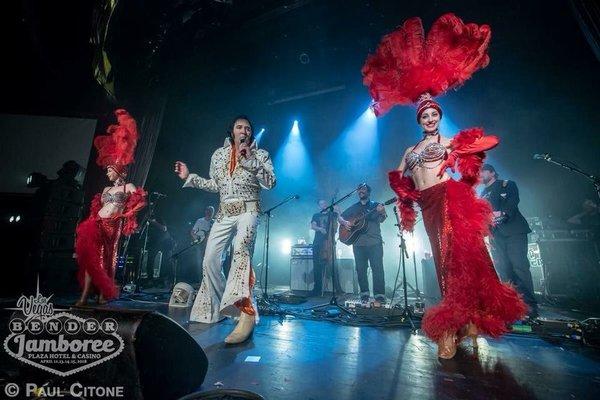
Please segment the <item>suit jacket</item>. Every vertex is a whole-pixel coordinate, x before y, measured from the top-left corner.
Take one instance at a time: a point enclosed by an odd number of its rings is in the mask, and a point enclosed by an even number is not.
[[[509,236],[520,234],[526,234],[531,232],[529,225],[519,210],[518,205],[520,201],[518,187],[514,181],[506,180],[496,180],[493,184],[485,188],[482,192],[482,197],[490,203],[494,211],[501,211],[504,215],[504,220],[492,228],[492,233],[496,235]]]

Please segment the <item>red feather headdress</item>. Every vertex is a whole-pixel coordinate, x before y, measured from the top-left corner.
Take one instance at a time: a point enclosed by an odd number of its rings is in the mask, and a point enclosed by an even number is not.
[[[487,66],[489,62],[487,50],[491,36],[491,28],[487,25],[466,24],[454,14],[447,13],[435,21],[426,37],[420,18],[415,17],[407,20],[395,31],[383,37],[375,53],[369,55],[362,69],[363,83],[367,86],[374,101],[373,109],[376,115],[383,115],[395,105],[404,105],[417,103],[417,119],[421,111],[429,107],[437,108],[441,113],[441,108],[432,98],[461,85],[479,69]]]
[[[134,154],[139,135],[138,134],[136,122],[126,110],[122,109],[118,109],[114,111],[117,118],[117,124],[110,125],[106,135],[102,135],[95,138],[94,144],[98,152],[96,163],[105,168],[111,167],[121,175],[125,174],[127,165],[131,164],[134,159]]]

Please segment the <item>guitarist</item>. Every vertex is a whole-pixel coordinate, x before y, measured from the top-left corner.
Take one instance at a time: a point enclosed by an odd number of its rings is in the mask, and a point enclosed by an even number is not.
[[[366,217],[368,224],[366,230],[360,234],[353,245],[353,250],[356,268],[361,294],[361,301],[368,302],[370,295],[367,276],[367,269],[370,265],[373,277],[373,290],[376,301],[381,303],[385,302],[385,289],[383,259],[383,243],[381,233],[380,225],[387,217],[384,205],[370,200],[371,187],[365,184],[359,188],[358,193],[359,201],[344,211],[339,218],[339,223],[349,229],[352,225],[350,221],[356,216],[367,213],[375,208],[376,212],[371,213]]]
[[[494,167],[489,164],[484,164],[481,171],[481,179],[485,187],[482,192],[481,197],[487,200],[492,207],[494,224],[492,228],[492,234],[490,239],[492,251],[491,251],[497,273],[502,281],[513,283],[529,307],[529,318],[536,318],[538,314],[537,303],[534,296],[532,279],[529,261],[527,257],[528,243],[527,234],[531,231],[527,222],[519,210],[519,194],[517,186],[514,181],[498,179],[498,175]]]
[[[315,231],[313,242],[313,265],[314,281],[313,296],[322,296],[322,286],[324,271],[328,271],[328,276],[331,272],[330,269],[332,253],[332,243],[337,227],[339,217],[339,213],[336,206],[334,206],[334,212],[327,211],[328,203],[322,199],[318,201],[320,211],[314,214],[311,221],[311,229]],[[338,280],[335,284],[336,292],[342,292]]]

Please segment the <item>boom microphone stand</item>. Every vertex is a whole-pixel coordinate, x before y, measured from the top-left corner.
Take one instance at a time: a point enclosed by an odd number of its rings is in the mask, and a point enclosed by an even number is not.
[[[533,159],[541,159],[547,162],[554,164],[571,171],[582,175],[590,181],[591,181],[594,186],[599,199],[600,199],[600,177],[595,176],[578,168],[575,164],[568,161],[562,161],[553,159],[549,153],[543,154],[534,154]]]
[[[173,266],[173,274],[174,272],[173,281],[169,294],[173,290],[178,282],[178,264],[180,256],[188,251],[192,248],[204,242],[208,239],[208,233],[206,233],[204,239],[200,240],[195,240],[188,245],[177,252],[173,253],[169,260],[173,261],[174,265]],[[201,259],[200,262],[204,262]]]
[[[261,300],[260,298],[261,303],[265,303],[268,307],[269,303],[268,296],[268,282],[269,260],[269,252],[270,230],[270,220],[272,215],[272,211],[276,209],[286,203],[292,200],[299,199],[300,196],[296,194],[288,197],[279,203],[265,211],[260,214],[266,217],[265,232],[264,244],[263,259],[263,264],[265,268],[265,278],[263,286],[263,296]]]

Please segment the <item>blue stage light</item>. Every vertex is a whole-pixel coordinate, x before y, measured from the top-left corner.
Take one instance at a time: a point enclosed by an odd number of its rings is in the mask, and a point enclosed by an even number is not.
[[[289,190],[296,189],[305,185],[312,185],[314,182],[314,176],[312,163],[308,151],[303,142],[300,132],[299,124],[296,119],[293,123],[286,141],[277,153],[275,159],[275,167],[278,177],[278,183],[277,188],[283,190]]]
[[[297,120],[294,120],[292,128],[290,133],[293,135],[299,135],[300,133],[298,122]]]
[[[378,121],[371,107],[366,107],[354,122],[344,129],[342,133],[329,149],[330,159],[335,169],[340,172],[343,172],[345,178],[353,181],[360,180],[364,180],[378,173],[380,165],[380,144],[377,129],[377,125]]]
[[[266,130],[265,128],[261,128],[261,129],[255,137],[255,141],[258,145],[259,144],[262,137]]]

